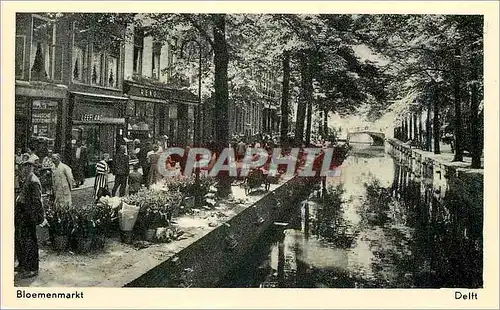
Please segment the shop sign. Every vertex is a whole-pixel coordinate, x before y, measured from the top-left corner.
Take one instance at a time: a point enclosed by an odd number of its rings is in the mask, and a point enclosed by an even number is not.
[[[171,96],[171,91],[167,90],[163,90],[150,88],[142,87],[134,85],[130,85],[129,95],[141,96],[142,97],[152,98],[165,100],[169,100]]]
[[[58,103],[57,101],[43,100],[34,100],[33,103],[33,109],[48,109],[52,110],[53,109],[57,109]]]
[[[102,117],[102,115],[98,114],[90,114],[86,113],[88,114],[82,114],[81,117],[81,121],[101,121]]]
[[[52,112],[45,112],[37,111],[33,111],[32,116],[32,122],[35,123],[43,123],[41,124],[53,123],[54,121],[54,116]]]

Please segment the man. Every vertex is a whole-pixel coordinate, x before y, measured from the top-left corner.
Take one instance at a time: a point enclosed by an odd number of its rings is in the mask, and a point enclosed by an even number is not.
[[[150,165],[148,161],[148,154],[152,149],[152,145],[149,141],[143,144],[141,142],[141,147],[139,152],[138,155],[138,159],[141,167],[142,167],[143,176],[143,181],[146,186],[148,185],[147,183],[149,179],[149,175]]]
[[[85,170],[87,163],[87,154],[85,146],[83,146],[81,140],[77,140],[75,146],[72,158],[72,167],[74,174],[76,185],[75,187],[78,187],[84,183],[85,179]]]
[[[65,164],[61,162],[60,154],[53,154],[52,159],[54,166],[52,172],[53,192],[55,200],[54,199],[54,204],[67,205],[72,205],[71,190],[74,184],[74,180],[71,168]]]
[[[246,150],[246,145],[242,138],[239,142],[236,150],[237,161],[238,161],[244,158]]]
[[[42,202],[42,193],[40,181],[34,173],[34,166],[35,162],[32,160],[27,160],[20,164],[20,177],[21,189],[19,194],[16,199],[15,206],[15,253],[18,261],[18,265],[15,269],[19,277],[24,278],[34,277],[38,274],[39,266],[39,262],[38,245],[36,231],[36,225],[40,225],[45,222],[44,213]]]
[[[129,156],[125,154],[127,148],[123,145],[121,145],[118,152],[113,160],[113,172],[115,175],[115,182],[114,186],[112,190],[112,194],[114,197],[119,187],[119,196],[121,197],[125,196],[125,192],[127,184],[128,177],[130,172],[129,161]]]
[[[20,148],[18,148],[16,149],[15,160],[15,167],[14,182],[15,192],[17,193],[20,187],[19,186],[20,170],[20,166],[23,161],[23,156],[22,152]]]

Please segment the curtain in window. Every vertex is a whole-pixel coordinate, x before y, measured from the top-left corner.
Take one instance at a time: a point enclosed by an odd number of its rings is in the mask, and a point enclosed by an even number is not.
[[[100,52],[94,52],[92,53],[92,57],[91,80],[92,84],[101,85],[102,85],[102,78],[101,74],[102,72],[102,53]]]
[[[108,57],[108,71],[107,76],[108,82],[108,86],[113,87],[117,87],[117,77],[118,65],[118,61],[117,57],[109,56]]]
[[[51,79],[52,44],[54,27],[49,22],[37,18],[33,18],[33,34],[31,46],[30,64],[31,72],[31,78],[35,80],[42,80]]]
[[[48,45],[41,42],[37,42],[33,41],[32,45],[31,60],[31,76],[33,80],[48,79],[49,76],[50,56],[48,52]]]
[[[74,61],[73,66],[73,79],[82,81],[83,80],[84,60],[84,53],[81,47],[77,46],[74,46],[73,51],[73,57]]]

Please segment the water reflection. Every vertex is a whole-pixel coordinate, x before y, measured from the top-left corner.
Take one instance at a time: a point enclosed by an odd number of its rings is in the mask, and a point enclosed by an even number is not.
[[[395,159],[385,154],[383,148],[360,146],[353,151],[342,167],[341,177],[326,180],[327,189],[322,196],[316,188],[307,200],[302,202],[291,216],[283,220],[288,226],[274,226],[263,238],[241,266],[225,280],[222,286],[237,287],[300,287],[395,288],[482,287],[482,207],[460,197],[459,190],[450,184],[429,165],[423,167],[417,159]]]

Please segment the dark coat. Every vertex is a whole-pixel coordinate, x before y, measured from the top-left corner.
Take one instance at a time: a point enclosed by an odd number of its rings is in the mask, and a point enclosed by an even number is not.
[[[130,169],[129,156],[125,154],[117,154],[113,160],[113,173],[116,175],[129,175],[130,171]]]

